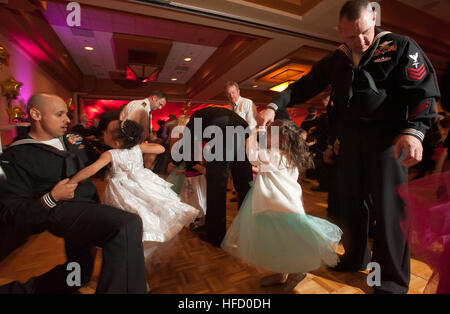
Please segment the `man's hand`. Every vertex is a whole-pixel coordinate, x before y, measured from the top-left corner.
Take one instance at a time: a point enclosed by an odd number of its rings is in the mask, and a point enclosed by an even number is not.
[[[275,111],[271,109],[265,109],[258,113],[258,114],[256,118],[258,125],[259,126],[267,126],[271,124],[274,120],[275,115]]]
[[[413,136],[409,135],[400,135],[394,140],[395,154],[395,158],[399,159],[401,156],[403,151],[405,151],[404,159],[402,161],[402,165],[409,167],[419,163],[422,159],[423,148],[420,140]]]
[[[72,199],[74,196],[74,192],[78,184],[76,183],[68,183],[70,179],[66,178],[57,183],[51,191],[50,193],[52,197],[55,201],[68,200]]]

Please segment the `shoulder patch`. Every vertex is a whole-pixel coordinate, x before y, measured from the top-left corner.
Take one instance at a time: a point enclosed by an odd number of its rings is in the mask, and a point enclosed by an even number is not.
[[[82,143],[83,139],[83,137],[77,134],[69,133],[70,134],[66,134],[66,138],[68,142],[74,145],[78,145]]]
[[[408,57],[410,60],[410,62],[407,69],[408,78],[412,80],[416,80],[419,81],[423,79],[427,73],[427,70],[424,62],[420,61],[420,57],[419,52],[415,52],[414,54],[409,54]]]

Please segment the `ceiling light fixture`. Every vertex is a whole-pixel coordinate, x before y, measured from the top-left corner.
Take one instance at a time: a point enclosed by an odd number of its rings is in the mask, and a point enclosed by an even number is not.
[[[278,85],[271,88],[270,89],[270,90],[278,92],[282,92],[283,91],[293,82],[295,81],[287,81],[283,83]]]
[[[177,78],[173,78],[170,80],[174,81],[177,81]]]
[[[84,49],[88,51],[93,51],[94,49],[94,48],[89,46],[85,46]]]
[[[131,63],[126,65],[126,79],[131,80],[139,80],[143,82],[143,83],[156,81],[160,70],[158,66],[151,65],[145,64],[131,64]]]
[[[192,60],[192,58],[188,57],[183,60],[187,62],[193,61]]]

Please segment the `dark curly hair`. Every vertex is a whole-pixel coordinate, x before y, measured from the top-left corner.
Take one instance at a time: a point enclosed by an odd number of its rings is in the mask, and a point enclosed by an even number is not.
[[[114,140],[118,140],[121,144],[121,149],[128,149],[133,147],[136,145],[141,143],[143,139],[143,131],[144,131],[142,126],[136,122],[132,120],[119,121],[119,119],[118,128],[114,130],[112,135]]]
[[[271,132],[273,127],[278,127],[279,133],[279,151],[287,158],[287,167],[297,167],[300,172],[314,167],[314,162],[305,140],[301,137],[301,128],[296,124],[290,120],[275,120],[270,126],[268,131]]]

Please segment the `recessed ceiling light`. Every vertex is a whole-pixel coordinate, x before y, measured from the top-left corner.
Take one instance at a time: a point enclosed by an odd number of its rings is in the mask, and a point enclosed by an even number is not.
[[[193,61],[192,60],[192,58],[188,57],[183,60],[187,62]]]
[[[90,51],[94,50],[94,48],[89,46],[85,46],[84,49],[88,51]]]
[[[175,81],[177,80],[177,78],[173,78],[170,80]]]
[[[258,85],[254,85],[251,87],[256,88],[258,87]]]

